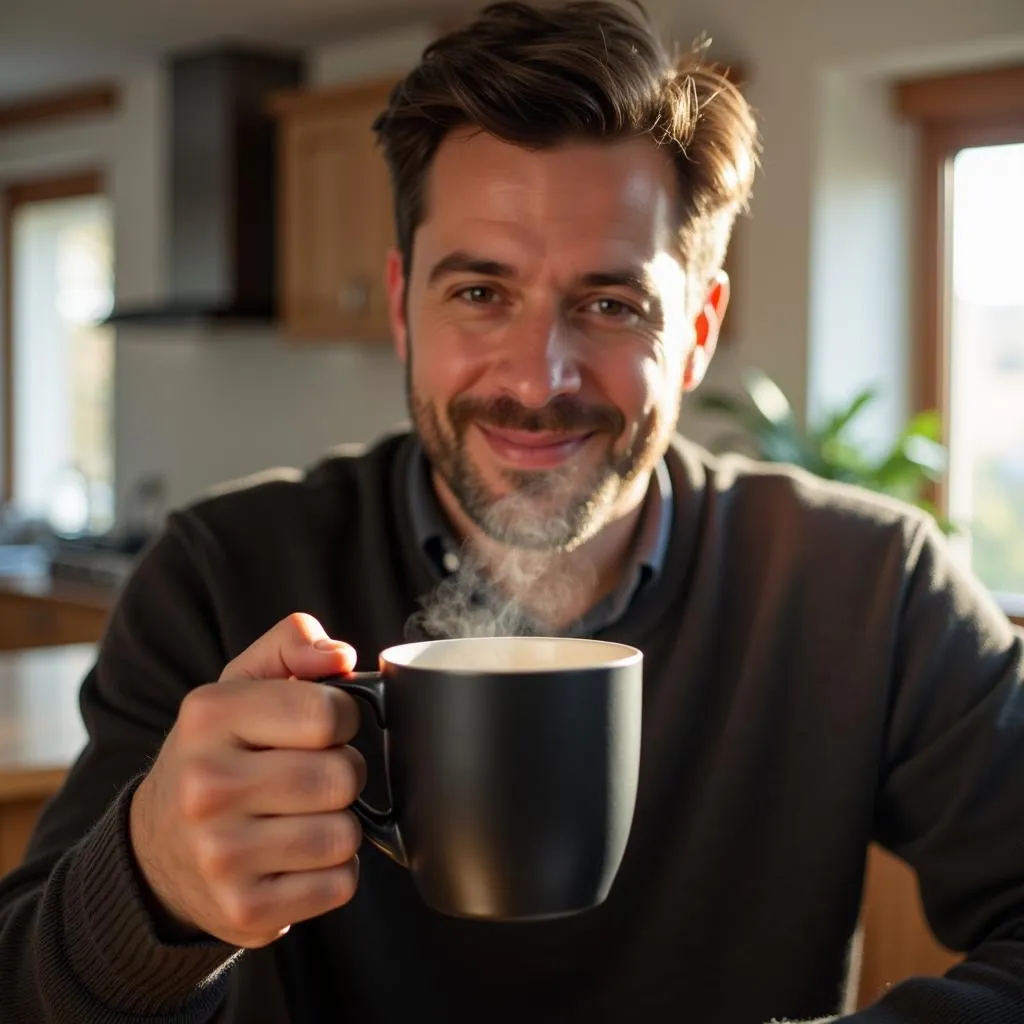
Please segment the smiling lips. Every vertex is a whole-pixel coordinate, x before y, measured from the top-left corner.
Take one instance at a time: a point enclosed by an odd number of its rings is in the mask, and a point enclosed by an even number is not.
[[[593,431],[574,434],[556,431],[527,431],[503,429],[477,423],[476,427],[492,450],[502,459],[524,469],[548,469],[558,467],[582,449],[594,435]]]

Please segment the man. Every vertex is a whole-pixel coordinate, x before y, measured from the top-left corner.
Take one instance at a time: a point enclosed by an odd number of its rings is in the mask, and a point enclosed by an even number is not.
[[[0,888],[0,1017],[4,1022],[559,1021],[677,1020],[734,1024],[830,1017],[841,1010],[847,951],[856,924],[867,844],[877,838],[916,867],[930,920],[943,941],[970,954],[946,979],[909,980],[851,1019],[868,1024],[1007,1024],[1024,1020],[1024,662],[1021,641],[979,587],[954,569],[931,521],[902,506],[783,469],[712,457],[673,436],[681,396],[702,380],[729,297],[721,260],[734,216],[747,200],[756,159],[756,128],[738,92],[694,59],[674,71],[637,13],[599,2],[542,8],[500,3],[434,46],[394,93],[377,126],[395,185],[399,248],[386,267],[393,327],[416,431],[386,438],[361,457],[332,456],[308,471],[248,482],[175,513],[126,588],[81,698],[90,743],[38,826],[26,864]],[[630,844],[609,899],[588,913],[545,923],[498,923],[444,918],[419,902],[407,872],[364,843],[349,807],[364,784],[381,785],[379,735],[359,733],[356,703],[316,679],[376,663],[377,651],[407,636],[515,631],[573,633],[632,643],[645,651],[643,763]]]

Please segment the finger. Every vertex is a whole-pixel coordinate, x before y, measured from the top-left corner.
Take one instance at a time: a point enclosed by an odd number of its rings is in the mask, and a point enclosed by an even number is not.
[[[353,747],[344,746],[318,751],[275,749],[249,751],[212,762],[201,761],[198,770],[205,772],[204,781],[190,780],[190,806],[196,818],[204,819],[229,811],[250,816],[293,814],[310,814],[343,810],[353,803],[366,784],[366,761]]]
[[[267,876],[337,867],[346,864],[356,856],[362,840],[362,829],[353,812],[337,812],[306,815],[290,815],[253,819],[246,831],[244,847],[238,847],[236,870],[261,880]]]
[[[293,924],[319,916],[348,903],[354,895],[358,884],[359,860],[355,858],[344,865],[266,877],[236,896],[226,909],[227,929],[235,933],[282,933]]]
[[[350,673],[356,665],[356,652],[350,645],[329,637],[317,619],[305,613],[294,613],[279,622],[227,665],[220,676],[221,680],[286,678],[293,675],[300,679],[315,680],[332,675]]]
[[[245,810],[254,815],[311,814],[343,810],[355,801],[366,785],[367,769],[363,755],[353,747],[345,745],[320,751],[271,750],[255,752],[248,770],[247,792],[243,798]]]
[[[344,745],[358,733],[360,713],[356,700],[338,688],[313,682],[292,682],[285,679],[261,680],[234,680],[201,686],[189,692],[181,706],[178,718],[182,728],[209,741],[220,742],[226,739],[246,749],[285,748],[300,750],[321,750]]]

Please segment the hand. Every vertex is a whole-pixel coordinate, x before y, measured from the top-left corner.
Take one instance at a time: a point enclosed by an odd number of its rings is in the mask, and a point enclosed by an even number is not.
[[[358,731],[359,711],[353,698],[335,688],[304,681],[352,671],[357,657],[349,645],[330,640],[314,617],[297,613],[280,622],[226,667],[218,682],[200,686],[188,694],[155,763],[134,794],[130,811],[131,843],[143,876],[164,908],[184,929],[197,929],[236,946],[262,947],[285,933],[292,923],[322,914],[348,902],[356,890],[361,829],[350,807],[365,784],[366,768],[362,756],[347,744]]]

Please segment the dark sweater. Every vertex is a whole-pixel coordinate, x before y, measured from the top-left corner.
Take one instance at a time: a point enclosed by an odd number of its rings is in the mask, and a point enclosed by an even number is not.
[[[604,1022],[682,1020],[696,1024],[754,1024],[838,1013],[869,841],[876,839],[916,867],[930,921],[941,941],[970,955],[947,978],[909,980],[853,1019],[866,1024],[1007,1024],[1024,1021],[1024,668],[1022,642],[978,585],[956,572],[932,524],[899,505],[781,468],[712,458],[682,441],[668,454],[675,508],[664,572],[601,637],[636,645],[646,653],[643,752],[635,824],[618,878],[605,905],[576,917],[546,923],[500,924],[448,919],[420,904],[407,873],[364,843],[360,889],[349,906],[297,927],[267,949],[239,952],[214,941],[181,947],[165,940],[127,842],[126,812],[134,781],[148,768],[190,687],[218,678],[224,665],[287,613],[305,610],[359,649],[361,669],[374,669],[378,650],[404,638],[405,626],[435,578],[410,526],[406,489],[409,442],[395,436],[361,457],[329,458],[305,474],[281,473],[220,493],[174,515],[127,585],[80,699],[89,745],[39,822],[25,865],[0,884],[0,1021],[7,1022],[364,1022]],[[379,737],[368,732],[358,740],[371,762],[370,798],[380,795]]]

